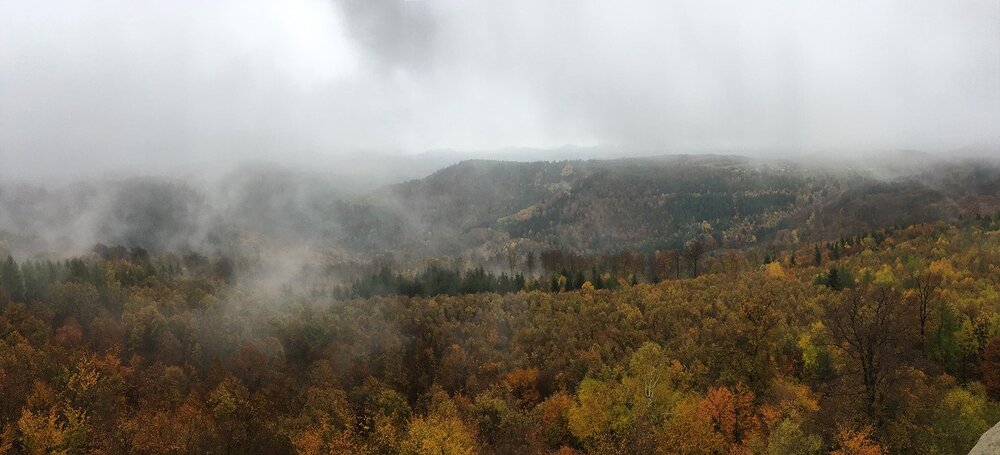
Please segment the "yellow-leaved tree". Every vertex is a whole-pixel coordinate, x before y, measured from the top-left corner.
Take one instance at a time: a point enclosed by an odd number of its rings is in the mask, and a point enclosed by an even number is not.
[[[432,396],[432,403],[426,416],[417,416],[411,419],[403,446],[403,453],[415,455],[473,455],[479,453],[479,445],[474,430],[467,423],[462,420],[454,403],[444,391],[439,390]]]

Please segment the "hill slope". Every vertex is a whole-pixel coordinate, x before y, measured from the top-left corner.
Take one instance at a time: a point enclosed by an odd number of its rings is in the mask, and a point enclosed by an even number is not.
[[[965,213],[991,213],[1000,207],[1000,170],[992,163],[953,163],[937,168],[923,167],[892,178],[878,178],[873,170],[815,167],[726,156],[668,156],[634,159],[521,163],[471,160],[444,169],[424,179],[391,186],[363,199],[341,205],[342,243],[370,251],[374,249],[427,255],[460,254],[489,243],[495,247],[511,241],[523,242],[530,248],[553,248],[585,253],[631,250],[675,249],[695,235],[711,234],[721,246],[742,247],[762,241],[788,238],[779,231],[796,231],[790,236],[804,239],[828,239],[881,227],[953,219]]]
[[[961,215],[994,213],[1000,206],[1000,168],[995,163],[962,161],[946,162],[929,161],[907,167],[826,167],[716,155],[677,156],[626,159],[546,162],[466,161],[440,170],[427,177],[385,187],[362,196],[348,196],[327,176],[260,168],[230,175],[208,185],[177,179],[139,179],[84,183],[62,188],[0,187],[0,246],[23,256],[43,251],[84,252],[97,242],[142,247],[151,250],[184,250],[243,255],[269,250],[306,249],[356,261],[386,254],[399,258],[461,257],[472,263],[495,260],[506,245],[516,244],[519,250],[540,251],[555,249],[582,254],[676,249],[692,237],[710,235],[717,247],[734,248],[834,239],[882,227],[956,218]]]

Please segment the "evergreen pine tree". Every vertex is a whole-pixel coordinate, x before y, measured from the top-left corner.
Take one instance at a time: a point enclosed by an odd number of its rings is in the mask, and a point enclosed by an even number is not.
[[[9,255],[3,265],[2,270],[0,270],[0,284],[10,299],[16,301],[23,301],[24,297],[24,284],[20,269],[13,257]]]
[[[594,268],[591,275],[592,277],[592,283],[596,289],[604,289],[604,284],[600,274],[597,272],[596,268]]]

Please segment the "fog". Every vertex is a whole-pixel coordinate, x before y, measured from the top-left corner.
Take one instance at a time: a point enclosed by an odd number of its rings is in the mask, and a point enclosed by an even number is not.
[[[1000,0],[0,0],[0,435],[3,453],[136,452],[234,453],[349,452],[580,453],[621,446],[640,453],[666,451],[692,434],[714,451],[816,452],[855,445],[873,453],[956,452],[1000,413],[998,364],[1000,265]],[[739,408],[740,437],[715,422],[733,423]]]
[[[507,242],[539,239],[518,238],[500,222],[556,203],[570,185],[587,177],[560,175],[563,166],[481,170],[475,165],[427,182],[380,189],[386,185],[422,178],[463,159],[559,160],[709,153],[764,158],[769,164],[739,161],[751,170],[774,165],[776,157],[821,166],[835,165],[885,179],[938,167],[941,155],[1000,155],[1000,2],[982,0],[807,3],[767,1],[654,1],[286,0],[132,2],[123,0],[0,0],[0,255],[62,257],[90,252],[95,243],[143,247],[155,253],[196,251],[245,258],[268,257],[279,282],[309,266],[335,274],[386,252],[418,262],[422,256],[446,255],[477,263],[491,260]],[[556,176],[541,186],[533,172]],[[595,170],[628,164],[591,164]],[[948,189],[947,199],[965,193]]]
[[[742,1],[651,1],[287,0],[131,2],[124,0],[0,0],[0,177],[31,180],[110,172],[182,173],[245,160],[265,160],[295,166],[344,169],[363,156],[376,163],[429,150],[450,150],[487,157],[506,147],[557,147],[570,144],[600,155],[716,151],[774,155],[909,149],[941,151],[1000,143],[1000,3],[993,0],[842,2]]]

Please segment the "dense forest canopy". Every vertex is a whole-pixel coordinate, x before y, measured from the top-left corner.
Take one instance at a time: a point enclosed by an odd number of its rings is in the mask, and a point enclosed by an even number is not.
[[[1000,416],[1000,216],[994,205],[998,175],[994,168],[957,165],[928,174],[880,182],[854,174],[757,167],[741,158],[666,159],[662,169],[622,162],[527,163],[470,162],[359,199],[338,201],[312,194],[304,207],[272,203],[265,188],[242,200],[245,221],[270,212],[285,225],[230,223],[227,233],[279,246],[305,243],[315,256],[349,258],[340,269],[320,260],[274,269],[271,250],[177,245],[163,239],[201,230],[188,224],[207,202],[185,186],[133,184],[112,205],[113,239],[75,257],[19,254],[17,242],[36,241],[7,234],[0,283],[0,453],[705,453],[820,454],[965,453]],[[317,242],[325,235],[352,240],[363,231],[376,242],[404,207],[430,232],[424,246],[412,248],[402,230],[395,251]],[[5,204],[35,201],[7,214],[29,215],[60,198],[23,190],[2,193]],[[455,245],[497,238],[498,248],[475,257]],[[147,207],[147,194],[166,193],[167,207]],[[438,226],[450,226],[450,242],[438,243]],[[257,285],[280,268],[275,287]],[[310,219],[295,219],[299,210],[313,213]]]

